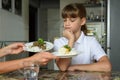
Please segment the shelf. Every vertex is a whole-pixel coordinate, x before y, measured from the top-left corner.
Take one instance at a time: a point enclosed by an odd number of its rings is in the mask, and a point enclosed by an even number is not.
[[[97,20],[87,20],[87,22],[104,22],[104,20],[99,20],[95,19]]]
[[[82,4],[86,7],[104,7],[101,3],[93,4],[95,3],[84,3]]]

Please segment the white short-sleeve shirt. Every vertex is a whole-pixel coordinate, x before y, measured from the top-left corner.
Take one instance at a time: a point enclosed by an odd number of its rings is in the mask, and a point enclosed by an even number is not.
[[[98,42],[95,37],[85,36],[83,32],[82,32],[80,37],[79,38],[74,44],[73,47],[80,53],[76,56],[72,57],[71,64],[88,64],[93,63],[93,60],[97,60],[98,61],[101,57],[106,56],[106,54],[99,43]],[[54,50],[56,51],[61,47],[62,47],[67,44],[68,44],[68,40],[64,37],[62,37],[60,38],[55,40],[54,43]]]

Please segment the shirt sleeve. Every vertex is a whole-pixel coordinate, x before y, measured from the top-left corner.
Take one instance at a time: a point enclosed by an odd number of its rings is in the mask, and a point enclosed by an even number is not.
[[[62,47],[66,44],[68,44],[64,41],[65,40],[61,38],[59,39],[55,39],[54,42],[54,51],[58,51],[58,49]]]
[[[56,44],[59,44],[57,39],[55,40],[54,41],[54,51],[57,51],[59,48],[60,47]]]
[[[91,44],[91,53],[93,57],[93,59],[94,59],[98,61],[101,57],[106,56],[106,53],[105,52],[99,43],[96,39],[97,38],[92,38],[91,42],[90,46]]]

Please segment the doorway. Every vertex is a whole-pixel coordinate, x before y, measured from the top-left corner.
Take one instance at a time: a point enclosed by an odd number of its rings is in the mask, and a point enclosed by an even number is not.
[[[37,29],[36,31],[37,27],[37,8],[33,6],[29,5],[29,42],[36,41]],[[34,55],[35,53],[30,52],[29,55],[30,56]]]

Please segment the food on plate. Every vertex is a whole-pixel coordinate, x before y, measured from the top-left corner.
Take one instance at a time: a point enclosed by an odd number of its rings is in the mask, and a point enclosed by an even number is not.
[[[26,43],[24,47],[22,48],[26,51],[33,52],[38,52],[51,50],[53,47],[53,43],[46,41],[45,41],[41,38],[39,38],[38,41],[37,41]]]
[[[39,38],[38,41],[33,42],[33,46],[31,47],[38,47],[42,49],[43,50],[47,49],[46,48],[46,44],[45,41],[41,38]]]
[[[54,55],[59,57],[62,58],[69,58],[77,55],[78,53],[76,49],[74,48],[69,47],[71,46],[66,45],[62,46],[62,47],[57,50],[59,51],[53,52]]]
[[[71,47],[67,45],[65,45],[59,49],[58,52],[64,54],[69,54],[70,50],[71,52]]]

